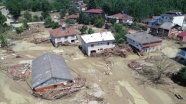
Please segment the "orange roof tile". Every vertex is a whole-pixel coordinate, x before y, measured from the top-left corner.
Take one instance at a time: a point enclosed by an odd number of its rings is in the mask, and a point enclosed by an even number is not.
[[[111,15],[114,17],[124,20],[132,19],[133,17],[126,14],[119,13],[117,14]]]
[[[71,15],[69,15],[68,18],[71,19],[76,19],[80,16],[73,14]]]

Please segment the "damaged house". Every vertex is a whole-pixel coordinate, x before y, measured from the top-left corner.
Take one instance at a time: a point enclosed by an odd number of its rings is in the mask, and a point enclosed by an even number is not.
[[[68,67],[63,57],[62,56],[51,53],[46,53],[41,56],[38,57],[32,61],[32,87],[33,91],[40,92],[44,91],[46,89],[50,89],[57,88],[59,86],[64,86],[73,83],[73,79]]]
[[[67,28],[66,27],[65,23],[64,25],[63,23],[62,27],[60,27],[56,29],[52,29],[50,32],[50,36],[52,44],[56,47],[58,46],[58,43],[63,43],[67,42],[73,44],[77,43],[78,41],[77,36],[76,36],[78,33],[75,29],[71,27]]]
[[[140,32],[138,33],[128,34],[126,35],[127,39],[127,43],[132,46],[140,52],[143,53],[154,52],[152,51],[160,50],[161,46],[162,40],[149,34],[145,32]]]
[[[115,39],[112,33],[110,32],[102,32],[100,33],[96,33],[84,35],[81,36],[82,50],[86,54],[89,56],[94,53],[99,52],[107,48],[113,48],[115,45]]]

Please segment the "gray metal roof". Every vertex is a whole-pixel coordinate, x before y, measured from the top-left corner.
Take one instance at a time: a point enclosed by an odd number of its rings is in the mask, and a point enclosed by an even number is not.
[[[140,33],[127,34],[126,37],[131,39],[141,44],[150,43],[158,42],[162,41],[162,40],[149,34],[145,32],[138,32]]]
[[[42,84],[48,80],[52,78],[59,79],[69,80],[73,80],[72,76],[63,57],[62,56],[51,53],[47,53],[43,54],[44,55],[38,57],[32,61],[32,88],[34,88]]]
[[[164,22],[160,27],[160,28],[168,30],[172,28],[171,27],[173,26],[173,23],[169,22]]]

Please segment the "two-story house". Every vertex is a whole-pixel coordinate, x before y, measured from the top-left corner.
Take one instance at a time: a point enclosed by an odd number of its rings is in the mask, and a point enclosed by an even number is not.
[[[111,16],[107,16],[105,17],[109,20],[108,21],[111,19],[115,19],[116,21],[116,23],[125,23],[132,24],[133,22],[133,17],[123,13],[117,13],[119,14],[115,14]]]
[[[140,32],[138,33],[128,34],[126,35],[127,39],[127,43],[132,46],[140,52],[145,53],[152,52],[158,50],[160,50],[161,46],[162,40],[149,34],[145,32]]]
[[[113,48],[115,45],[115,39],[112,33],[110,32],[102,32],[100,33],[95,33],[91,34],[83,35],[81,37],[82,51],[89,56],[93,53],[99,52],[107,48]]]
[[[57,47],[59,42],[60,43],[68,42],[74,44],[72,43],[77,43],[78,41],[77,36],[76,36],[78,33],[75,29],[71,27],[67,28],[66,29],[65,23],[63,26],[56,29],[53,29],[48,32],[50,32],[50,36],[52,44],[56,47]]]
[[[166,13],[161,15],[161,21],[162,23],[166,22],[170,22],[176,24],[180,26],[183,26],[184,18],[184,16],[180,13],[182,12],[166,12]]]

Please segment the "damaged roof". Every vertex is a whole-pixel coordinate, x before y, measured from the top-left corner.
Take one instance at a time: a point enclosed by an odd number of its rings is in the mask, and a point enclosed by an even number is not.
[[[73,80],[72,76],[63,57],[62,56],[51,53],[47,53],[43,54],[44,55],[38,57],[32,61],[32,88],[38,87],[40,85],[52,78],[56,79],[54,80],[60,79],[69,80]]]
[[[131,39],[141,44],[152,43],[156,42],[160,42],[163,40],[161,39],[160,39],[149,34],[145,32],[138,32],[140,33],[127,34],[126,37]]]
[[[164,22],[160,27],[160,28],[168,30],[171,29],[174,24],[170,22]]]

